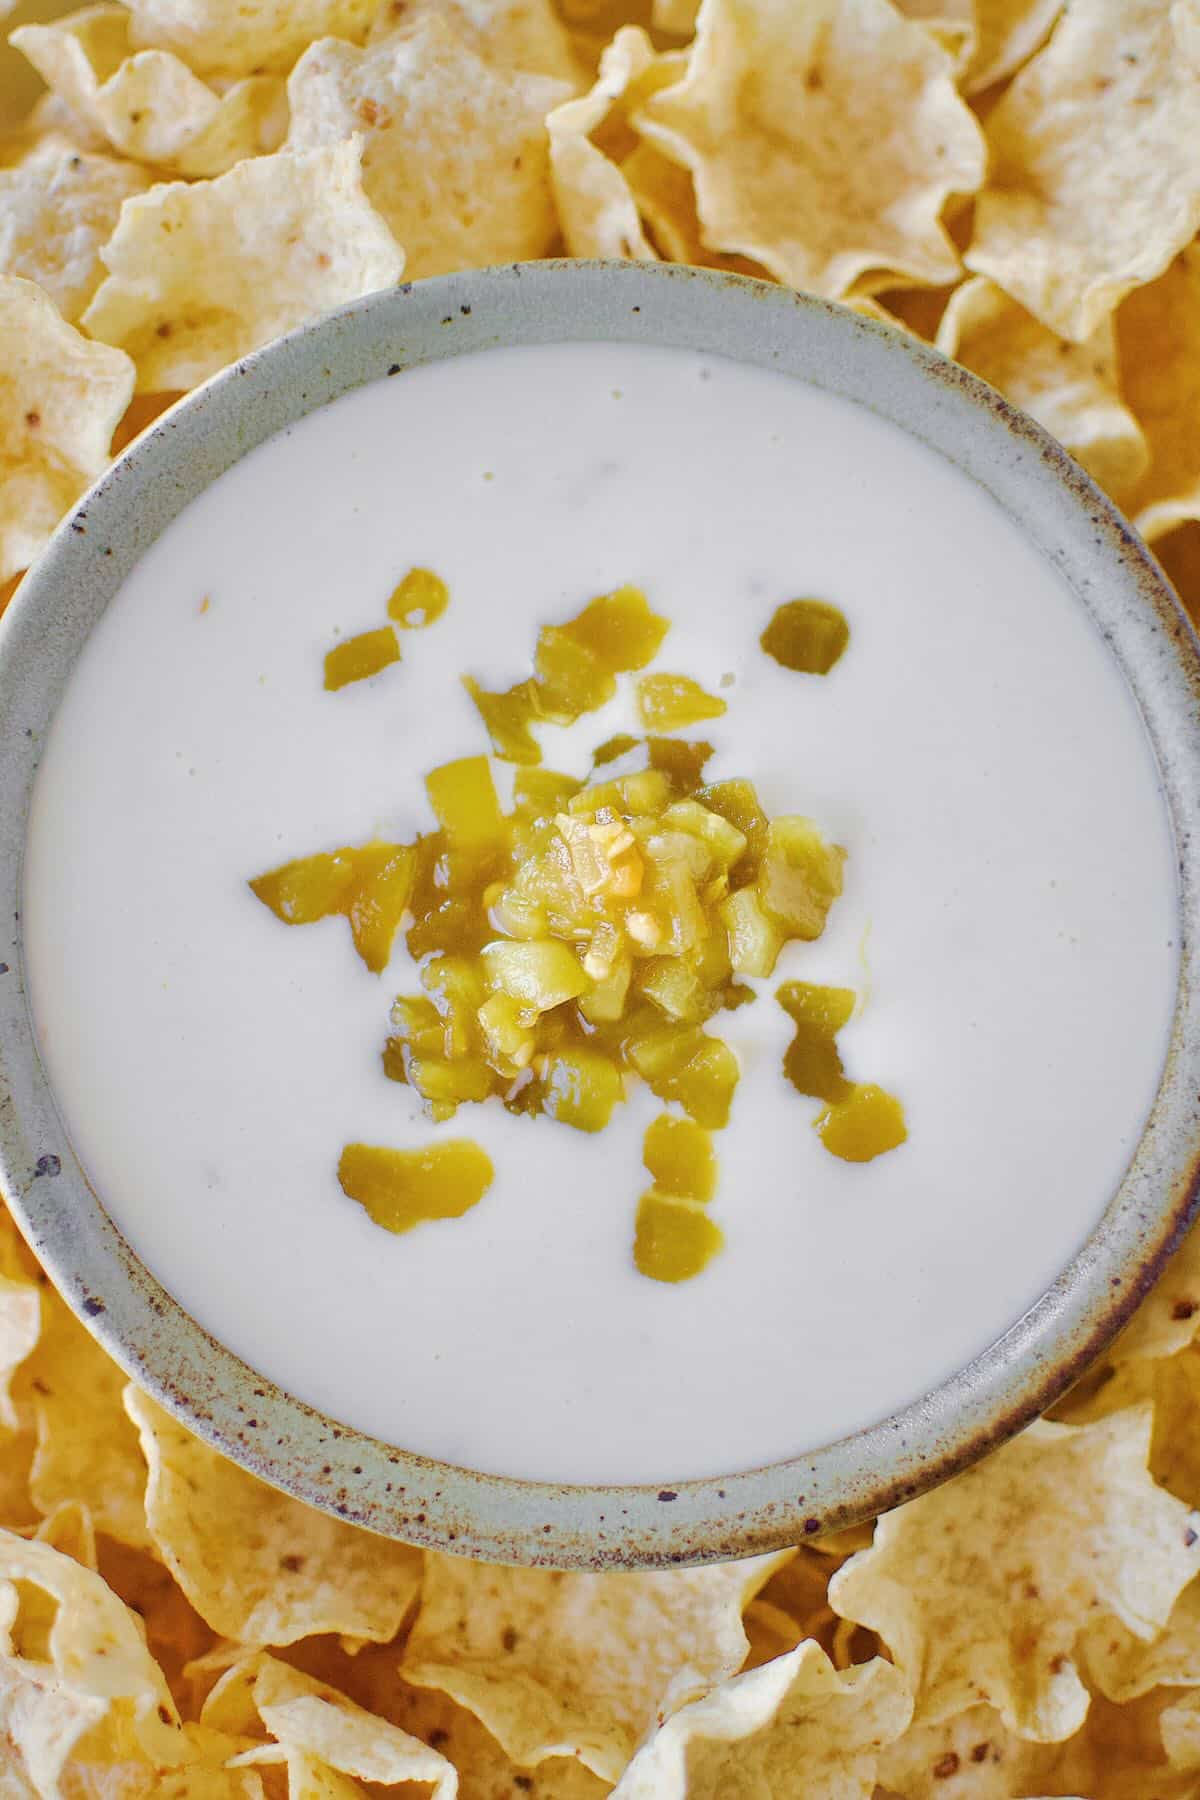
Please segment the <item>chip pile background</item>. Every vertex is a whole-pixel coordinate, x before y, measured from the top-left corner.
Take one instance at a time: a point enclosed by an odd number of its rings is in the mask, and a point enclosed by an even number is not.
[[[702,0],[506,0],[131,0],[24,25],[38,0],[0,1],[16,46],[46,87],[0,148],[0,606],[75,497],[169,401],[231,360],[328,307],[399,279],[551,253],[683,260],[748,271],[833,298],[938,344],[1045,422],[1136,521],[1200,619],[1200,0]],[[631,1800],[1034,1800],[1200,1800],[1200,1324],[1200,1238],[1186,1247],[1105,1363],[1045,1422],[942,1489],[842,1538],[738,1565],[649,1575],[551,1575],[419,1554],[303,1508],[221,1460],[132,1387],[64,1308],[0,1212],[0,1797],[347,1800],[384,1791],[418,1800]]]

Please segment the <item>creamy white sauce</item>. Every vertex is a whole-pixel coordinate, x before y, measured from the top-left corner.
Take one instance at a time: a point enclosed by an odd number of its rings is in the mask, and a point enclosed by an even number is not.
[[[1175,884],[1168,826],[1143,729],[1108,653],[1059,578],[990,499],[943,460],[864,411],[785,378],[681,351],[576,345],[487,352],[415,371],[344,398],[248,456],[183,513],[137,567],[89,642],[55,725],[37,786],[26,870],[26,933],[36,1026],[72,1141],[113,1218],[151,1270],[198,1320],[268,1377],[329,1414],[407,1448],[488,1471],[571,1481],[681,1479],[768,1463],[878,1419],[946,1377],[1012,1323],[1065,1264],[1097,1221],[1135,1146],[1162,1068],[1175,980]],[[639,1278],[630,1257],[644,1126],[657,1108],[641,1091],[600,1137],[471,1106],[440,1133],[478,1139],[496,1163],[495,1185],[470,1216],[392,1238],[340,1193],[335,1163],[347,1139],[410,1147],[435,1137],[413,1095],[379,1070],[391,996],[419,986],[401,941],[382,981],[356,960],[342,920],[289,931],[250,896],[245,879],[303,853],[427,827],[423,772],[486,744],[459,674],[504,686],[526,672],[537,627],[627,580],[674,622],[657,666],[694,675],[730,701],[711,774],[751,776],[769,810],[807,812],[849,850],[846,891],[821,942],[787,950],[777,975],[869,987],[869,1004],[842,1037],[849,1071],[903,1097],[911,1142],[867,1167],[830,1158],[779,1068],[790,1025],[770,995],[716,1022],[744,1063],[714,1205],[728,1248],[700,1279],[673,1289]],[[399,575],[419,562],[445,575],[453,598],[443,622],[403,637],[404,662],[367,685],[322,692],[322,656],[337,637],[377,626]],[[850,651],[826,680],[781,672],[756,642],[776,603],[806,593],[834,599],[852,623]],[[628,691],[604,713],[544,740],[547,763],[583,769],[590,746],[631,722]]]

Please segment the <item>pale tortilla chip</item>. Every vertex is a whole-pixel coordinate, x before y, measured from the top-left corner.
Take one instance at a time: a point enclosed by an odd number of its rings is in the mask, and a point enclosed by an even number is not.
[[[638,208],[620,164],[591,138],[615,114],[617,124],[624,123],[622,103],[631,83],[653,66],[655,51],[646,33],[635,26],[621,29],[602,54],[595,84],[588,93],[559,106],[547,116],[554,197],[568,253],[574,256],[658,260],[643,231]]]
[[[1065,1740],[1082,1726],[1090,1700],[1074,1661],[1082,1631],[1116,1620],[1145,1641],[1164,1627],[1176,1599],[1200,1566],[1200,1544],[1187,1507],[1156,1487],[1146,1468],[1152,1423],[1149,1407],[1138,1407],[1085,1427],[1039,1424],[954,1481],[880,1519],[873,1547],[848,1562],[832,1579],[829,1598],[837,1613],[873,1627],[917,1686],[917,1719],[935,1722],[983,1699],[995,1707],[1017,1735],[1040,1741]]]
[[[102,253],[110,273],[86,310],[82,323],[94,337],[127,350],[137,362],[139,390],[149,392],[188,388],[231,362],[328,309],[397,281],[404,270],[403,253],[361,189],[361,143],[352,140],[325,148],[253,159],[210,182],[164,184],[126,202],[115,234]]]
[[[18,1272],[5,1269],[0,1274],[0,1424],[15,1434],[21,1422],[11,1392],[13,1379],[19,1367],[34,1349],[41,1331],[41,1308],[38,1287]]]
[[[1130,295],[1116,315],[1125,396],[1145,432],[1150,451],[1150,468],[1129,502],[1136,526],[1151,541],[1189,520],[1200,518],[1200,441],[1196,429],[1197,409],[1200,405],[1200,247],[1188,247],[1158,280]]]
[[[185,1430],[147,1396],[130,1385],[124,1402],[139,1431],[150,1474],[146,1496],[146,1519],[160,1556],[200,1615],[219,1633],[247,1644],[285,1645],[313,1633],[342,1632],[381,1642],[394,1636],[416,1598],[421,1578],[420,1552],[374,1535],[293,1500],[225,1459]]]
[[[451,25],[492,68],[541,74],[566,82],[575,90],[580,86],[581,71],[572,50],[570,37],[551,0],[385,0],[376,14],[369,39],[372,43],[409,28],[424,18],[435,17]]]
[[[132,362],[119,350],[89,341],[62,318],[50,297],[32,282],[0,274],[0,582],[29,565],[66,512],[104,469],[114,428],[129,401],[135,374]]]
[[[880,1751],[903,1732],[912,1714],[912,1693],[898,1670],[882,1659],[843,1673],[837,1672],[819,1646],[808,1641],[773,1662],[726,1682],[668,1719],[632,1760],[614,1792],[614,1800],[734,1800],[735,1796],[771,1795],[771,1800],[869,1800],[874,1792]]]
[[[288,1757],[304,1759],[306,1777],[319,1779],[326,1771],[390,1786],[410,1782],[430,1786],[430,1800],[455,1800],[459,1782],[453,1766],[441,1753],[387,1721],[355,1705],[341,1693],[272,1658],[263,1658],[253,1684],[254,1702],[263,1726]],[[263,1753],[250,1749],[238,1760],[245,1765],[259,1759]]]
[[[191,178],[218,175],[242,159],[277,149],[286,128],[283,84],[278,77],[252,76],[218,93],[197,77],[177,55],[157,49],[134,53],[130,40],[131,16],[124,6],[100,3],[50,23],[24,26],[11,34],[11,43],[22,51],[52,91],[124,156]]]
[[[1200,104],[1200,71],[1181,45],[1175,26],[1177,10],[1160,0],[1074,0],[1047,45],[1021,72],[987,121],[992,173],[977,203],[974,238],[964,258],[970,269],[989,276],[1057,334],[1080,342],[1088,338],[1128,292],[1160,275],[1200,227],[1200,137],[1193,128]]]
[[[362,51],[331,37],[309,47],[287,83],[292,118],[287,148],[306,152],[361,132],[363,185],[367,196],[405,251],[407,275],[413,279],[544,255],[558,228],[550,188],[546,114],[571,91],[562,83],[540,75],[495,70],[474,53],[467,39],[438,17],[430,16]]]
[[[0,272],[31,280],[51,295],[65,318],[74,323],[84,310],[105,272],[98,253],[113,233],[124,199],[149,187],[149,177],[136,164],[80,151],[68,140],[56,136],[38,143],[18,162],[0,171]]]
[[[146,1648],[135,1618],[97,1574],[43,1543],[26,1541],[5,1532],[0,1537],[0,1594],[7,1592],[8,1641],[2,1646],[7,1655],[28,1660],[31,1655],[51,1665],[59,1683],[81,1703],[75,1710],[94,1724],[106,1715],[117,1715],[128,1728],[139,1751],[168,1767],[186,1759],[174,1703],[164,1678]],[[25,1641],[21,1625],[24,1608],[47,1601],[53,1603],[53,1611],[39,1617],[32,1641]]]
[[[809,0],[794,9],[766,0],[704,0],[685,80],[651,97],[635,116],[634,125],[666,154],[691,168],[704,241],[711,249],[748,255],[786,283],[837,299],[868,271],[891,272],[879,285],[895,285],[896,274],[934,284],[954,279],[960,262],[939,218],[950,194],[974,192],[983,176],[984,148],[978,125],[954,88],[952,61],[921,26],[903,18],[886,0]]]
[[[28,136],[19,147],[15,160],[41,139],[51,136],[63,139],[71,143],[78,149],[94,154],[105,154],[110,148],[106,138],[83,119],[57,94],[47,92],[42,94],[32,108],[27,121]]]
[[[1010,1733],[997,1712],[984,1704],[955,1713],[949,1720],[914,1726],[882,1751],[878,1769],[879,1787],[887,1794],[903,1795],[904,1800],[1013,1800],[1013,1796],[1041,1791],[1027,1784],[1030,1776],[1036,1781],[1036,1762],[1045,1752]]]
[[[132,40],[136,47],[173,50],[195,73],[228,77],[286,73],[308,44],[324,36],[333,35],[361,42],[378,9],[379,0],[128,0],[133,19]]]
[[[1120,398],[1112,320],[1103,320],[1085,343],[1074,344],[1057,336],[985,278],[978,277],[963,284],[951,297],[937,333],[937,347],[976,373],[1047,428],[1120,505],[1149,467],[1149,453],[1138,423]]]
[[[146,1547],[150,1542],[144,1515],[146,1471],[136,1432],[124,1412],[122,1401],[126,1378],[53,1290],[47,1287],[42,1294],[43,1320],[40,1340],[19,1373],[15,1393],[36,1421],[37,1447],[30,1473],[30,1495],[41,1512],[47,1515],[66,1502],[77,1501],[88,1505],[97,1530],[133,1546]]]
[[[575,1756],[603,1779],[615,1782],[647,1728],[737,1670],[748,1652],[741,1611],[790,1553],[683,1571],[611,1575],[500,1568],[427,1552],[421,1606],[400,1671],[411,1684],[439,1688],[475,1713],[516,1764],[529,1766],[554,1756]]]

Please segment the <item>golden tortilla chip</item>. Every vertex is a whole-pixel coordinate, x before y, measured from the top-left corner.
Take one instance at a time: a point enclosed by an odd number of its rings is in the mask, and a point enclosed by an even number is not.
[[[926,30],[898,14],[888,0],[815,0],[794,9],[765,0],[705,0],[684,80],[652,96],[634,116],[635,126],[667,155],[691,168],[704,241],[713,250],[742,253],[794,286],[837,299],[870,271],[879,273],[878,285],[894,285],[896,274],[932,284],[955,279],[960,261],[939,219],[950,194],[974,192],[984,173],[984,147],[979,127],[955,89],[951,61]]]
[[[441,19],[467,40],[474,52],[494,69],[542,74],[563,81],[578,90],[581,71],[573,53],[570,37],[551,0],[385,0],[377,11],[368,42],[374,43],[430,17]]]
[[[135,164],[81,151],[67,140],[56,137],[39,142],[18,162],[0,171],[0,272],[31,280],[52,296],[63,316],[73,323],[82,313],[104,274],[98,252],[113,233],[124,199],[149,187],[149,177]]]
[[[879,1759],[878,1782],[883,1793],[901,1795],[907,1800],[1012,1800],[1013,1796],[1041,1791],[1028,1784],[1044,1751],[1009,1732],[997,1712],[987,1705],[976,1705],[933,1724],[917,1724],[884,1749]]]
[[[472,1710],[517,1765],[530,1766],[553,1756],[575,1756],[600,1777],[615,1782],[648,1727],[739,1669],[749,1648],[741,1617],[744,1607],[791,1552],[735,1563],[681,1571],[612,1575],[501,1568],[428,1552],[420,1609],[400,1670],[410,1684],[438,1688]]]
[[[35,283],[0,274],[0,454],[0,582],[30,565],[64,514],[106,466],[112,433],[133,392],[134,366],[120,350],[90,342],[62,318],[52,300]]]
[[[63,1503],[41,1521],[33,1532],[28,1534],[33,1540],[47,1545],[90,1570],[96,1571],[98,1567],[95,1529],[89,1509],[80,1502],[71,1501]]]
[[[1042,45],[1063,8],[1064,0],[973,0],[973,47],[961,82],[968,93],[977,93],[1014,74]]]
[[[950,299],[937,333],[937,347],[976,373],[1047,428],[1120,505],[1149,467],[1149,455],[1143,433],[1119,395],[1115,338],[1111,320],[1103,320],[1086,342],[1074,344],[1057,336],[985,278],[977,277],[960,286]]]
[[[357,139],[323,148],[251,159],[213,181],[163,184],[125,203],[115,235],[102,253],[109,271],[82,320],[92,336],[129,351],[137,364],[139,390],[149,392],[189,388],[236,359],[339,304],[398,281],[404,266],[403,253],[363,192]]]
[[[554,196],[568,254],[575,256],[657,260],[657,254],[644,235],[637,205],[618,160],[591,137],[608,123],[632,137],[622,106],[631,84],[655,64],[655,51],[647,34],[637,26],[620,29],[603,53],[594,87],[586,94],[560,105],[547,116]]]
[[[1192,1342],[1200,1331],[1200,1230],[1194,1230],[1187,1235],[1155,1287],[1143,1302],[1126,1328],[1107,1353],[1109,1361],[1120,1364],[1139,1358],[1162,1358],[1172,1355]]]
[[[1195,424],[1200,398],[1200,250],[1194,245],[1185,250],[1158,280],[1130,295],[1116,315],[1125,397],[1145,432],[1150,451],[1150,468],[1129,503],[1136,525],[1149,541],[1200,515],[1200,447]]]
[[[771,1800],[872,1800],[881,1750],[903,1732],[912,1715],[912,1694],[898,1670],[882,1658],[844,1673],[837,1672],[819,1646],[808,1641],[771,1663],[731,1679],[669,1718],[636,1755],[614,1791],[614,1800],[732,1800],[732,1796],[771,1796]]]
[[[308,44],[324,36],[333,35],[361,42],[378,8],[378,0],[128,0],[132,19],[132,42],[136,47],[171,50],[198,74],[226,77],[286,73]]]
[[[468,41],[441,18],[431,15],[363,50],[329,37],[309,47],[287,83],[292,118],[287,148],[306,152],[361,132],[363,185],[367,196],[404,250],[408,276],[417,279],[461,269],[539,257],[548,250],[557,229],[550,183],[545,115],[571,92],[563,83],[540,75],[495,70],[472,51]]]
[[[198,78],[176,54],[158,49],[135,52],[130,39],[132,17],[124,6],[100,3],[46,24],[30,24],[12,32],[10,42],[21,50],[52,91],[124,156],[185,176],[215,176],[246,157],[277,149],[287,125],[280,78],[254,75],[219,93]]]
[[[1155,541],[1155,554],[1194,627],[1200,632],[1200,523],[1191,521]]]
[[[19,1373],[15,1393],[36,1423],[37,1447],[30,1472],[30,1493],[35,1504],[45,1516],[72,1500],[88,1505],[96,1530],[130,1545],[144,1547],[150,1544],[144,1513],[146,1469],[136,1432],[124,1413],[122,1398],[127,1379],[49,1286],[42,1294],[43,1313],[40,1340]]]
[[[284,1645],[311,1634],[337,1631],[381,1642],[394,1636],[416,1598],[421,1579],[421,1553],[367,1532],[296,1501],[244,1471],[195,1438],[132,1384],[125,1392],[126,1409],[137,1426],[149,1471],[145,1515],[158,1552],[193,1606],[215,1631],[244,1643]]]
[[[1163,1628],[1179,1595],[1200,1566],[1200,1546],[1186,1506],[1156,1487],[1146,1468],[1152,1423],[1149,1407],[1137,1407],[1085,1427],[1038,1424],[956,1480],[880,1519],[873,1547],[848,1562],[833,1578],[829,1594],[835,1612],[875,1629],[917,1687],[917,1718],[933,1723],[983,1699],[998,1709],[1009,1729],[1026,1738],[1051,1742],[1069,1737],[1082,1726],[1090,1700],[1074,1661],[1080,1635],[1115,1620],[1146,1641]]]
[[[1077,342],[1089,338],[1125,295],[1163,272],[1200,226],[1200,140],[1193,127],[1200,101],[1200,71],[1176,34],[1177,9],[1155,0],[1074,0],[1043,50],[1022,70],[989,118],[987,132],[992,165],[988,184],[978,197],[974,237],[964,259],[972,270],[989,276],[1052,330]]]
[[[656,31],[688,38],[694,33],[700,0],[652,0],[651,13],[651,23]]]
[[[1200,1693],[1189,1693],[1176,1698],[1160,1715],[1160,1729],[1163,1746],[1172,1767],[1188,1771],[1200,1770]]]

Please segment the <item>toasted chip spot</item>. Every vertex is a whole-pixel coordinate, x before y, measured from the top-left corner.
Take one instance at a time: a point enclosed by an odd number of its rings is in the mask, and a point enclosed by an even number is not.
[[[1193,44],[1181,35],[1187,9],[1149,0],[1077,0],[1064,13],[1047,46],[1022,70],[987,121],[992,175],[978,202],[974,238],[964,258],[971,269],[990,277],[1058,335],[1080,342],[1089,338],[1127,292],[1159,275],[1196,233],[1200,220],[1200,143],[1191,127],[1200,97],[1200,68]]]
[[[103,259],[111,272],[89,305],[83,321],[93,336],[128,350],[136,362],[142,391],[186,388],[322,310],[396,281],[404,268],[403,254],[362,191],[359,142],[352,140],[325,149],[252,158],[215,180],[164,184],[127,202]]]
[[[62,318],[52,299],[31,281],[0,274],[0,364],[7,372],[0,384],[0,583],[32,562],[59,521],[106,465],[112,436],[132,393],[134,367],[123,352],[89,341]]]
[[[635,113],[633,123],[659,150],[692,171],[703,240],[710,249],[744,254],[797,288],[839,298],[865,273],[891,270],[930,285],[954,279],[959,260],[939,218],[950,194],[975,192],[984,174],[984,148],[979,128],[955,89],[952,60],[923,27],[900,16],[887,0],[853,0],[836,8],[782,6],[771,0],[712,0],[701,11],[686,73],[679,83],[652,96]]]

